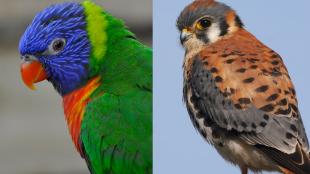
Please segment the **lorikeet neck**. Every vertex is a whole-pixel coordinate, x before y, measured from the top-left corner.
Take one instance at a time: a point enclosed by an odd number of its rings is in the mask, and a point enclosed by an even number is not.
[[[63,97],[63,104],[65,115],[69,129],[72,139],[75,145],[75,146],[81,155],[82,155],[82,151],[80,145],[79,138],[80,140],[80,135],[81,125],[86,105],[90,100],[90,95],[97,89],[100,84],[100,77],[96,77],[92,79],[91,79],[85,86],[72,92],[71,93],[64,96]]]

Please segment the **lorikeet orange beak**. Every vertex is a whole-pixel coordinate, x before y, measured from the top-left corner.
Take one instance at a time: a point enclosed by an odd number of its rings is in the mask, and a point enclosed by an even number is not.
[[[24,82],[26,86],[27,86],[31,89],[34,90],[36,89],[34,85],[34,83],[36,83],[42,81],[46,79],[46,74],[44,69],[39,61],[35,60],[29,60],[31,61],[26,61],[21,64],[21,75]]]

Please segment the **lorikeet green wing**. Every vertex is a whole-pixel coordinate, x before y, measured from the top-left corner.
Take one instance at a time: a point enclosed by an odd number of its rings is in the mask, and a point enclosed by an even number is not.
[[[134,40],[129,40],[125,42],[114,45],[124,50],[121,52],[111,51],[111,53],[118,57],[127,57],[125,61],[118,59],[114,59],[110,62],[107,62],[106,66],[115,65],[114,71],[104,72],[102,78],[102,83],[91,97],[91,101],[87,105],[81,129],[81,142],[91,165],[91,170],[95,173],[112,171],[115,173],[142,173],[151,173],[152,167],[152,154],[150,149],[152,148],[152,124],[152,104],[151,81],[151,53],[149,49],[141,45]],[[119,78],[124,80],[117,80],[114,78]],[[129,48],[127,45],[133,45]]]

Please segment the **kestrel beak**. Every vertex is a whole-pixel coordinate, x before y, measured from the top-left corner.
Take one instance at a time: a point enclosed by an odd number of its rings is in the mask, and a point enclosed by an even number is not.
[[[36,89],[34,85],[34,83],[36,83],[42,81],[46,79],[46,74],[44,69],[41,64],[34,56],[30,55],[24,55],[26,56],[22,56],[22,61],[23,61],[21,65],[21,73],[22,79],[26,86],[33,90],[35,90]]]
[[[181,44],[182,44],[187,41],[192,34],[192,33],[188,28],[184,28],[181,33],[180,38]]]

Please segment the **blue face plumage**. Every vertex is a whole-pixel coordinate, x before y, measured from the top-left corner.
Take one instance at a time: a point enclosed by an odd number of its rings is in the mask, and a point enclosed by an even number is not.
[[[85,83],[88,77],[88,65],[91,48],[86,29],[86,22],[84,12],[84,8],[78,3],[64,3],[50,6],[41,12],[37,14],[32,22],[26,30],[20,41],[19,49],[22,56],[34,57],[41,63],[44,68],[47,75],[47,79],[51,82],[57,91],[62,95],[67,94],[76,89]]]

